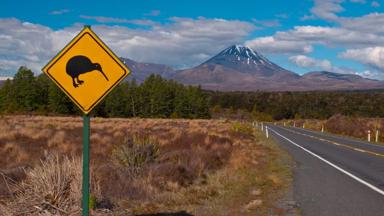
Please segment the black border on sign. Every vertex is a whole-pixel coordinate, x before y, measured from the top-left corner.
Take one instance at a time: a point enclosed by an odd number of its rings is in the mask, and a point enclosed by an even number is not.
[[[106,95],[124,78],[129,74],[130,70],[123,67],[120,62],[115,59],[118,57],[110,55],[111,50],[108,51],[105,47],[103,47],[105,46],[109,49],[104,43],[104,45],[99,42],[93,35],[88,32],[86,32],[82,35],[75,41],[62,53],[60,55],[54,62],[50,63],[50,65],[47,69],[46,72],[49,76],[49,77],[55,81],[55,83],[73,100],[85,113],[89,113]],[[53,65],[55,65],[57,61],[58,61],[83,37],[86,35],[89,35],[109,56],[119,65],[124,72],[124,74],[113,84],[112,84],[110,88],[103,93],[103,95],[98,98],[89,108],[90,109],[85,109],[60,83],[51,75],[49,71]],[[98,39],[103,43],[99,37]]]

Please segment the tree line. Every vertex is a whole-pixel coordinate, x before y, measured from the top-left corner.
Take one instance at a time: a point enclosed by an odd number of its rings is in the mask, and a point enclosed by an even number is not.
[[[298,119],[304,118],[307,119],[327,119],[336,114],[341,114],[346,116],[363,117],[384,117],[384,90],[372,90],[370,91],[333,91],[289,92],[216,92],[212,91],[208,92],[210,100],[210,105],[216,110],[241,110],[252,114],[256,119],[265,120]]]
[[[163,118],[211,118],[211,113],[217,116],[223,116],[227,113],[245,113],[247,118],[251,116],[256,119],[267,121],[286,119],[327,119],[336,114],[341,114],[346,116],[367,117],[384,117],[384,90],[360,91],[344,91],[280,92],[220,92],[203,90],[199,87],[185,86],[174,81],[164,79],[157,75],[151,75],[143,83],[139,84],[134,81],[127,81],[120,84],[92,111],[91,115],[106,117],[140,117]],[[25,113],[74,115],[78,115],[82,113],[63,92],[44,74],[35,77],[33,72],[25,67],[20,67],[13,79],[4,82],[0,90],[0,113]]]
[[[109,117],[141,117],[164,118],[210,118],[209,105],[207,94],[199,87],[185,86],[174,81],[164,79],[157,75],[150,75],[143,83],[139,84],[134,81],[129,81],[123,82],[114,88],[108,96],[99,104],[95,108],[91,114],[96,116]],[[0,92],[0,109],[2,113],[28,113],[49,114],[80,115],[81,111],[72,102],[45,74],[41,74],[35,77],[32,71],[25,67],[20,67],[12,80],[8,80],[3,83]]]

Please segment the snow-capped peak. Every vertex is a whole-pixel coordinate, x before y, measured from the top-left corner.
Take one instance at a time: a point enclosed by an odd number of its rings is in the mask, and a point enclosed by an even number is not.
[[[256,52],[251,48],[246,46],[240,45],[234,45],[230,47],[229,47],[221,52],[218,56],[228,57],[232,57],[238,61],[248,65],[251,64],[272,64],[270,61],[260,54]]]
[[[240,45],[234,45],[225,49],[215,56],[200,65],[220,65],[224,67],[248,73],[262,73],[268,75],[274,74],[277,71],[286,71],[286,70],[273,63],[263,56],[249,47],[244,46]]]

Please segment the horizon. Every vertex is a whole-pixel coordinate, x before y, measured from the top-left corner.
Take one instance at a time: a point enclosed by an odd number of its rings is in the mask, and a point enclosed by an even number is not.
[[[195,1],[181,5],[174,1],[153,2],[149,4],[142,2],[131,3],[120,1],[113,1],[106,4],[87,1],[79,6],[76,1],[56,2],[49,5],[35,2],[23,2],[23,7],[19,9],[19,4],[6,0],[1,8],[0,23],[0,80],[14,75],[20,66],[31,68],[36,75],[41,73],[41,68],[86,25],[92,25],[92,28],[101,38],[118,56],[140,62],[164,64],[177,69],[194,67],[204,62],[230,46],[237,44],[249,47],[283,68],[299,74],[315,71],[327,71],[346,74],[356,74],[366,78],[384,80],[384,29],[380,27],[384,20],[383,6],[378,1],[366,0],[331,0],[295,1],[288,5],[281,0],[272,3],[265,0],[257,1],[241,1],[234,4],[223,4],[218,1],[203,2],[203,7]],[[262,5],[263,10],[258,9]]]

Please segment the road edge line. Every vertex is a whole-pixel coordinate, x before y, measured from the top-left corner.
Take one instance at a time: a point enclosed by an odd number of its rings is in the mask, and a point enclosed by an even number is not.
[[[277,135],[281,137],[294,145],[300,148],[306,152],[317,158],[334,168],[348,176],[360,183],[366,186],[376,192],[384,196],[384,191],[373,185],[367,182],[351,173],[345,170],[322,157],[305,148],[294,142],[288,138],[282,135],[273,129],[269,127],[269,129]]]
[[[327,135],[333,137],[331,138],[340,139],[351,139],[351,141],[358,143],[362,145],[366,145],[374,147],[383,148],[384,148],[384,146],[379,144],[372,143],[368,143],[364,140],[361,140],[355,137],[351,137],[343,136],[338,134],[334,134],[329,132],[325,132],[322,134],[318,131],[307,128],[303,129],[303,128],[296,127],[295,129],[296,129],[307,132],[313,133],[320,136],[321,135]],[[291,126],[285,127],[292,129],[292,127]]]
[[[384,154],[375,152],[375,151],[368,150],[358,147],[354,147],[351,145],[341,143],[323,138],[312,135],[307,134],[295,131],[294,129],[283,127],[278,127],[289,132],[301,135],[301,136],[305,136],[310,138],[319,140],[325,142],[342,147],[356,151],[365,153],[380,157],[384,157]]]

